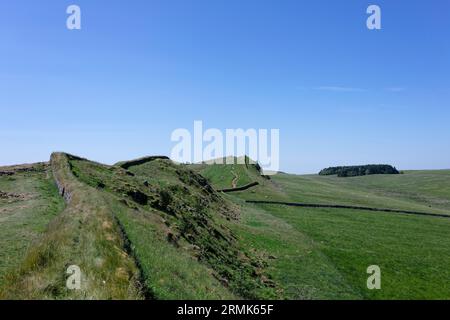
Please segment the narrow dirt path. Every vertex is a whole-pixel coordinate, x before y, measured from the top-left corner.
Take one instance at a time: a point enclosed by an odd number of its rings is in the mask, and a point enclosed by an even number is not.
[[[232,173],[234,177],[231,184],[232,186],[231,185],[232,189],[233,189],[237,187],[237,183],[239,179],[239,177],[235,172],[233,168],[231,171],[231,173]]]

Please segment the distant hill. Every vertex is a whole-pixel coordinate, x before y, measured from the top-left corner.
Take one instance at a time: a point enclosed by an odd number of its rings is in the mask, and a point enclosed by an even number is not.
[[[188,165],[191,169],[201,174],[208,179],[217,190],[233,188],[237,188],[256,183],[263,184],[268,180],[270,180],[269,176],[264,176],[259,164],[248,157],[228,157],[218,160],[212,160],[199,164],[194,164]]]
[[[319,175],[336,175],[339,177],[348,177],[369,175],[378,174],[399,174],[399,171],[394,167],[390,165],[381,165],[369,165],[351,166],[347,166],[331,167],[324,169],[319,172]]]

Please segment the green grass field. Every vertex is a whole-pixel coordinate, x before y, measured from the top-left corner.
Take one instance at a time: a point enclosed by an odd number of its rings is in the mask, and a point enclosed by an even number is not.
[[[0,197],[0,287],[2,284],[6,273],[14,268],[21,263],[30,245],[35,241],[44,233],[49,222],[62,210],[64,203],[58,192],[48,165],[43,164],[32,166],[30,171],[18,172],[12,175],[6,175],[0,176],[0,191],[14,196],[5,197]],[[18,168],[0,168],[0,171],[12,171]]]
[[[262,177],[255,165],[176,165],[167,159],[157,158],[146,160],[123,168],[124,161],[112,167],[64,154],[53,154],[50,163],[0,169],[0,299],[330,299],[450,299],[450,218],[337,208],[294,207],[277,204],[246,203],[247,200],[292,202],[391,209],[450,215],[450,170],[434,171],[408,171],[398,175],[375,175],[346,178],[331,176],[278,174],[269,178]],[[83,285],[81,291],[70,291],[65,286],[67,265],[79,265],[83,272]],[[381,267],[381,290],[367,290],[367,268],[370,264]],[[242,186],[253,182],[260,184],[245,191],[222,193],[215,190]]]
[[[251,191],[238,192],[228,195],[229,199],[234,200],[245,208],[242,212],[242,224],[236,227],[245,244],[278,258],[271,260],[270,267],[274,277],[285,289],[286,297],[296,299],[450,299],[450,273],[447,267],[450,263],[450,219],[343,209],[301,208],[276,205],[245,204],[244,200],[266,200],[326,204],[352,205],[450,214],[450,170],[436,171],[409,171],[401,175],[378,175],[348,178],[312,175],[303,176],[280,174],[272,177],[273,186],[259,186]],[[366,270],[369,265],[379,265],[382,271],[382,290],[367,290],[367,275]]]
[[[346,178],[339,178],[335,176],[321,176],[313,175],[307,176],[279,175],[273,179],[281,185],[293,201],[306,202],[333,203],[382,207],[429,212],[444,213],[450,214],[450,170],[443,170],[439,171],[409,171],[399,175],[376,175]]]

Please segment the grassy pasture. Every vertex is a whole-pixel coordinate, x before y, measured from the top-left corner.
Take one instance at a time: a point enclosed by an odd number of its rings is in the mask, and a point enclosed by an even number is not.
[[[0,199],[0,286],[3,284],[5,275],[23,261],[24,257],[27,252],[29,247],[45,232],[47,224],[63,209],[64,203],[62,199],[59,195],[49,167],[44,164],[35,164],[32,171],[24,172],[17,172],[12,175],[6,175],[0,176],[0,191],[22,197],[15,198],[7,197]]]
[[[276,280],[281,282],[289,298],[298,298],[294,292],[309,292],[308,298],[330,298],[334,299],[353,298],[376,299],[450,299],[450,273],[448,267],[450,263],[450,219],[429,217],[421,217],[338,209],[317,209],[285,207],[269,205],[258,205],[258,208],[247,211],[243,236],[254,240],[253,246],[257,246],[268,254],[277,256],[272,265]],[[366,286],[367,275],[366,270],[369,265],[380,265],[382,272],[382,290],[368,290]],[[263,222],[257,214],[266,216]]]
[[[439,171],[409,171],[399,175],[375,175],[358,177],[342,178],[331,176],[308,175],[304,176],[290,175],[278,175],[274,177],[274,181],[283,186],[283,189],[290,199],[297,202],[373,206],[371,207],[409,210],[436,213],[446,213],[450,215],[450,170],[443,170]]]
[[[347,178],[312,175],[303,176],[284,174],[273,176],[271,185],[263,185],[250,190],[228,194],[227,198],[242,206],[241,224],[234,226],[241,238],[244,245],[260,250],[268,256],[273,256],[269,267],[275,280],[281,284],[288,299],[450,299],[450,219],[343,209],[301,208],[273,205],[247,204],[245,200],[272,200],[308,203],[352,205],[450,214],[450,170],[436,171],[408,171],[400,175],[377,175]],[[382,289],[373,291],[366,288],[367,266],[380,265],[382,272]],[[215,174],[209,174],[211,181],[215,186]],[[221,167],[222,175],[228,170]]]

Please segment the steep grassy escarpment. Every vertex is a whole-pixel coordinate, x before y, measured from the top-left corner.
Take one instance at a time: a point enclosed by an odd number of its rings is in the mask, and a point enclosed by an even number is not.
[[[181,274],[196,278],[196,281],[184,281],[184,287],[197,284],[201,273],[193,274],[188,270],[189,260],[192,269],[208,267],[210,271],[203,273],[203,278],[210,282],[218,293],[224,291],[217,287],[217,283],[240,297],[249,298],[275,297],[279,295],[275,283],[264,274],[265,260],[239,246],[236,237],[227,225],[236,219],[238,213],[235,206],[221,197],[209,184],[206,179],[182,165],[176,165],[165,159],[154,159],[131,166],[126,170],[120,166],[107,166],[73,158],[70,162],[74,173],[81,181],[116,198],[116,203],[120,203],[122,210],[117,216],[132,244],[134,253],[142,266],[148,285],[160,298],[185,298],[202,296],[202,291],[197,290],[197,295],[193,293],[183,295],[183,290],[178,285],[183,286],[183,281],[179,279]],[[166,252],[178,252],[181,257],[190,258],[184,263],[169,266],[168,255],[157,249],[162,239],[165,245],[170,244],[172,248]],[[139,234],[144,235],[154,241],[146,242],[139,239]],[[166,286],[175,286],[179,288],[171,293]],[[155,263],[159,265],[164,264],[164,269],[155,270]],[[166,278],[178,267],[179,271],[173,273],[171,281]]]
[[[53,219],[48,225],[37,241],[31,245],[24,258],[16,264],[16,269],[6,274],[1,289],[0,298],[25,299],[212,299],[239,298],[279,298],[281,293],[274,282],[265,274],[266,260],[255,252],[245,250],[228,226],[237,222],[239,211],[237,207],[220,196],[209,184],[205,178],[182,165],[176,165],[164,158],[152,157],[126,162],[116,166],[106,166],[63,153],[54,153],[51,158],[51,170],[46,171],[49,179],[54,178],[53,193],[66,201],[66,207],[60,214],[55,210]],[[70,290],[66,287],[67,267],[77,265],[82,273],[81,290]],[[13,197],[13,193],[1,193],[6,196]]]

